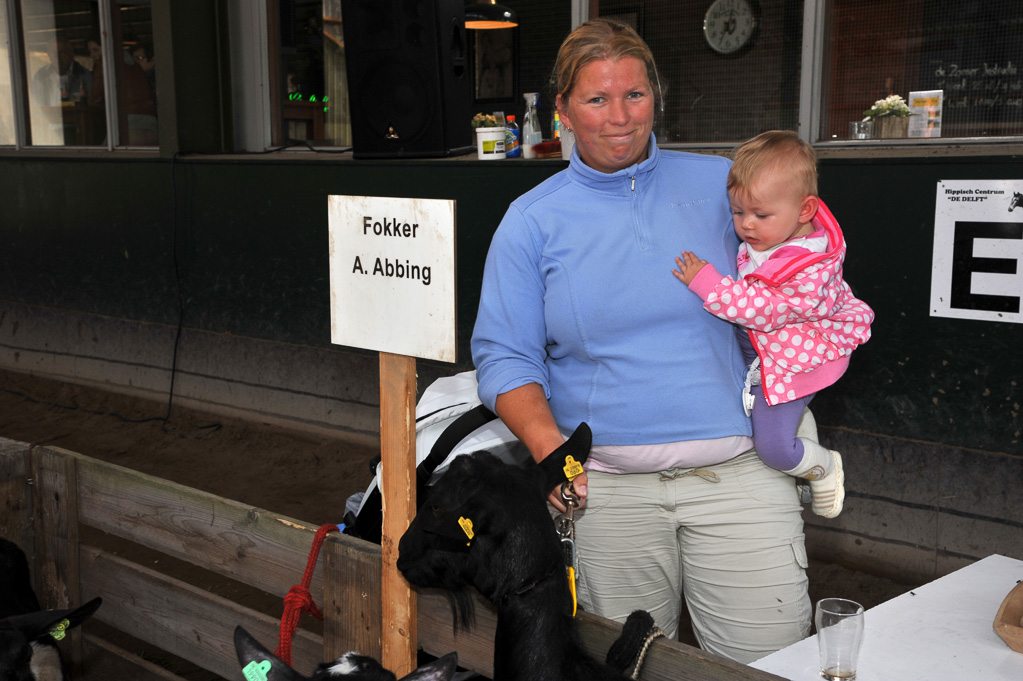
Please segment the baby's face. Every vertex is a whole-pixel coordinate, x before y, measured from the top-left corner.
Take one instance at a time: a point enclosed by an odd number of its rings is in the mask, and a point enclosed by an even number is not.
[[[800,223],[800,214],[805,197],[799,191],[786,173],[765,172],[755,179],[748,191],[728,191],[734,226],[737,235],[753,250],[764,251],[792,238],[812,233],[812,225]]]

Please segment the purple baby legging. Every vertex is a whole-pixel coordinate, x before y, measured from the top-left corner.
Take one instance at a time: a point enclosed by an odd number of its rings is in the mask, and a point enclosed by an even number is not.
[[[813,394],[788,402],[772,406],[767,403],[760,385],[751,388],[756,398],[751,418],[752,422],[754,445],[761,460],[770,467],[780,471],[790,471],[802,461],[804,451],[802,442],[796,437],[796,432],[804,410],[812,399]]]

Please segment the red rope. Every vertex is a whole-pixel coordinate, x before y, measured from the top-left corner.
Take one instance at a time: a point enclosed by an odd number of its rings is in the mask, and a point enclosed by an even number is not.
[[[279,645],[274,654],[290,666],[292,653],[292,639],[302,613],[310,613],[319,620],[323,620],[323,615],[313,602],[311,594],[308,588],[312,578],[322,544],[328,533],[340,530],[337,525],[328,524],[320,527],[315,534],[305,570],[301,584],[292,586],[284,600],[284,611],[281,619]]]

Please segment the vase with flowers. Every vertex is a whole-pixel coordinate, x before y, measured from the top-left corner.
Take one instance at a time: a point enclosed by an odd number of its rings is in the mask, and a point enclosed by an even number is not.
[[[904,138],[908,136],[908,125],[910,116],[915,115],[910,109],[908,105],[900,95],[890,95],[885,98],[877,100],[870,109],[864,112],[864,121],[873,121],[873,137],[878,138]]]

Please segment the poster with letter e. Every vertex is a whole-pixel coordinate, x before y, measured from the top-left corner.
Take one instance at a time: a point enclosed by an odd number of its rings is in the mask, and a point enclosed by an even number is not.
[[[454,200],[332,195],[328,199],[331,343],[412,357],[451,362],[456,362],[455,204]]]
[[[1002,322],[1023,323],[1023,180],[944,180],[937,183],[930,306],[931,316]]]

